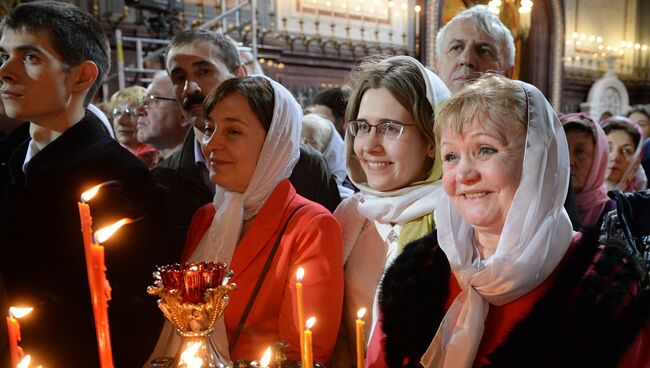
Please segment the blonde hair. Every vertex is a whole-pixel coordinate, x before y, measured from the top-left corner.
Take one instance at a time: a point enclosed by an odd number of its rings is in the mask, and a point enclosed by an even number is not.
[[[141,86],[130,86],[113,94],[110,100],[111,108],[115,108],[119,105],[125,105],[123,104],[133,105],[138,104],[140,100],[144,97],[145,93],[145,88]]]
[[[501,131],[513,129],[521,130],[524,134],[527,130],[528,118],[528,110],[526,93],[522,87],[515,82],[499,74],[485,74],[474,83],[466,87],[444,103],[436,116],[433,132],[439,144],[440,135],[443,130],[451,129],[457,134],[461,134],[464,128],[470,125],[476,116],[488,118]]]

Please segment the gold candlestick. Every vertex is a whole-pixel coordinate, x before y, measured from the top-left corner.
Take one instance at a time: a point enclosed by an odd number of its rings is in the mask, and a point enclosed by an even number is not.
[[[177,334],[183,338],[180,348],[174,359],[173,367],[194,366],[224,368],[233,366],[219,353],[212,340],[213,326],[222,315],[229,301],[228,292],[235,290],[236,285],[229,282],[232,271],[224,272],[227,266],[223,263],[204,262],[185,265],[163,266],[154,274],[155,281],[154,285],[147,288],[148,293],[159,297],[158,306],[166,318],[176,329]]]

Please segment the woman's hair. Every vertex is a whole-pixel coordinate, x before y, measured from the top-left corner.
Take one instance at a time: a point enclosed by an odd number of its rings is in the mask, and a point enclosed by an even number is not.
[[[472,84],[467,86],[443,104],[435,119],[434,134],[439,141],[442,131],[450,128],[459,134],[463,131],[464,127],[471,124],[475,116],[488,118],[501,131],[512,129],[521,129],[525,133],[527,129],[528,119],[528,110],[526,92],[519,84],[499,74],[486,74]]]
[[[641,139],[641,135],[637,124],[628,118],[623,116],[613,116],[606,119],[601,123],[604,131],[607,136],[613,131],[619,130],[628,133],[632,138],[634,143],[635,149],[637,148]]]
[[[426,84],[419,68],[413,63],[403,60],[394,60],[386,61],[384,56],[366,58],[353,70],[352,77],[355,86],[349,97],[346,113],[346,122],[357,118],[363,96],[368,89],[379,88],[386,88],[397,101],[412,115],[414,122],[422,133],[431,144],[435,144],[435,139],[433,131],[434,110],[426,95]]]
[[[645,115],[646,117],[650,119],[650,112],[646,109],[644,105],[635,105],[634,107],[633,105],[627,115],[628,119],[632,113],[641,113]]]
[[[215,88],[209,93],[204,102],[204,116],[207,120],[209,114],[222,98],[232,93],[238,93],[246,99],[251,109],[255,114],[268,134],[273,118],[274,104],[274,91],[270,82],[263,77],[255,76],[247,76],[228,79]]]
[[[119,91],[115,92],[110,99],[111,107],[114,108],[118,106],[123,104],[132,105],[138,104],[145,94],[145,88],[141,86],[131,86]]]

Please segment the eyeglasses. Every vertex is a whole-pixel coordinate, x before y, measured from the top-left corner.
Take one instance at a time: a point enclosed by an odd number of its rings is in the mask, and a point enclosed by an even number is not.
[[[145,108],[148,108],[152,106],[156,100],[169,101],[176,101],[176,99],[174,98],[169,98],[152,95],[148,95],[144,97],[139,101],[139,105]]]
[[[383,121],[378,124],[374,125],[362,120],[353,120],[348,122],[348,129],[352,136],[361,136],[369,134],[372,128],[375,128],[378,135],[387,139],[398,140],[401,136],[403,132],[404,126],[415,126],[415,124],[407,124],[391,120]]]
[[[123,115],[124,115],[130,118],[133,118],[137,116],[137,114],[134,108],[125,107],[123,108],[115,108],[112,110],[112,114],[113,118],[117,118],[118,119]]]

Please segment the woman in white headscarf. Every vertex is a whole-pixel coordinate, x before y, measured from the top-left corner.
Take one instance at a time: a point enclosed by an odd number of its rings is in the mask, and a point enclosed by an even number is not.
[[[561,124],[541,92],[532,85],[489,74],[451,98],[437,115],[434,131],[439,142],[443,161],[443,195],[434,214],[438,231],[410,245],[386,273],[382,290],[382,309],[386,338],[382,346],[388,367],[414,367],[531,366],[536,367],[617,366],[643,366],[648,364],[647,340],[635,339],[650,319],[650,294],[637,288],[645,276],[642,264],[624,245],[599,245],[597,233],[574,233],[563,205],[569,178],[569,156],[565,134]]]
[[[441,193],[441,168],[432,131],[435,106],[450,96],[449,91],[438,77],[411,57],[398,56],[380,60],[369,60],[361,64],[356,72],[356,84],[349,99],[346,117],[348,121],[345,140],[348,176],[360,192],[342,202],[334,214],[343,229],[345,269],[345,296],[342,333],[337,343],[336,366],[347,366],[356,360],[355,337],[354,329],[357,310],[367,308],[365,330],[366,344],[372,339],[381,339],[382,335],[378,313],[377,294],[383,273],[408,242],[419,238],[433,229],[432,213]],[[368,351],[366,365],[370,367],[381,358]]]
[[[301,266],[305,271],[303,285],[305,319],[316,315],[317,322],[313,329],[313,362],[327,363],[332,353],[339,325],[343,294],[342,252],[340,227],[332,215],[325,208],[298,195],[288,179],[299,156],[302,110],[288,90],[266,77],[254,76],[227,80],[209,94],[204,103],[206,119],[204,151],[209,167],[211,180],[216,186],[215,202],[199,209],[192,220],[183,259],[190,261],[223,261],[235,272],[232,280],[238,288],[230,294],[230,301],[223,318],[218,321],[213,336],[219,349],[234,361],[243,358],[250,361],[259,359],[267,347],[279,339],[287,342],[286,357],[293,361],[300,361],[300,329],[304,327],[304,321],[299,321],[296,306],[296,272]],[[254,290],[265,264],[270,258],[272,263],[256,296]],[[249,303],[253,306],[244,321],[242,317]],[[277,240],[279,244],[276,253],[271,253]]]
[[[335,176],[337,185],[341,198],[345,199],[354,194],[354,190],[349,188],[344,185],[347,173],[346,169],[344,153],[345,148],[343,139],[338,133],[333,123],[326,118],[316,113],[310,113],[303,116],[302,143],[308,145],[322,153],[330,169]]]

